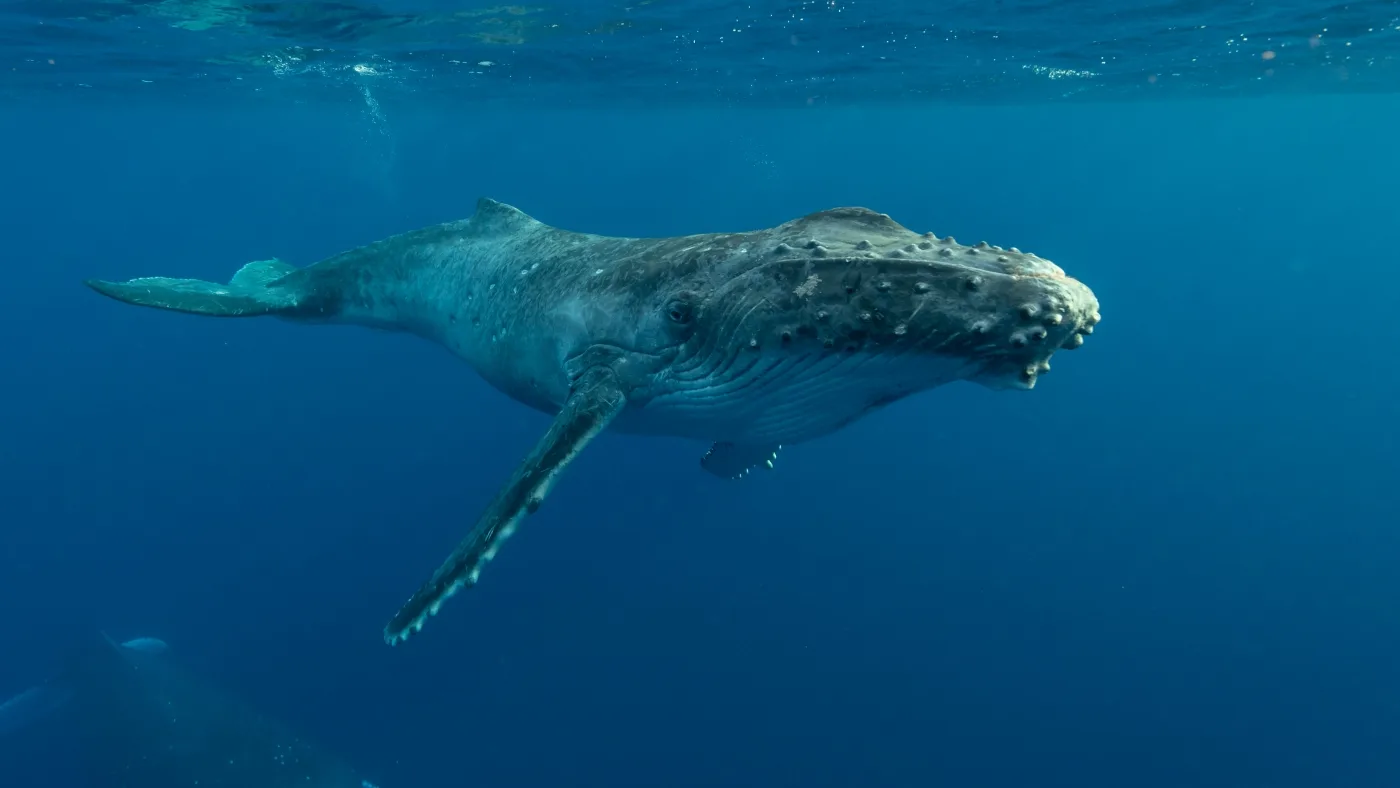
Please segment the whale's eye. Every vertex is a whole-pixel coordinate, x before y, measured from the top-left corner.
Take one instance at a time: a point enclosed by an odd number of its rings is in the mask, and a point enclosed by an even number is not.
[[[690,299],[682,296],[671,299],[666,305],[665,310],[668,319],[673,323],[681,325],[687,324],[692,320],[693,309]]]

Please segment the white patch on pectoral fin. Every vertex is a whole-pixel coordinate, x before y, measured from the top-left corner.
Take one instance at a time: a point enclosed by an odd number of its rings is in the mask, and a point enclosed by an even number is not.
[[[746,445],[727,442],[716,442],[701,459],[701,466],[708,472],[721,478],[730,479],[742,478],[755,469],[764,468],[769,469],[773,468],[781,445]]]

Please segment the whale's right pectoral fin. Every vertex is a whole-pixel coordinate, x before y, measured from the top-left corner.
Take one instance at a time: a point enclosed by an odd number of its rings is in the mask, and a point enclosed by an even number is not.
[[[492,558],[503,540],[513,532],[521,519],[537,510],[548,493],[559,472],[622,411],[626,404],[626,396],[613,369],[605,364],[588,368],[577,380],[569,397],[548,431],[483,513],[469,533],[427,582],[423,584],[393,617],[384,630],[384,640],[392,645],[421,630],[428,617],[437,613],[444,601],[461,589],[475,584],[484,563]]]
[[[118,282],[89,279],[84,283],[99,293],[125,303],[201,315],[221,317],[247,317],[291,312],[297,308],[297,289],[279,285],[279,280],[299,269],[275,259],[248,263],[235,274],[227,285],[199,280],[158,277],[147,277]]]

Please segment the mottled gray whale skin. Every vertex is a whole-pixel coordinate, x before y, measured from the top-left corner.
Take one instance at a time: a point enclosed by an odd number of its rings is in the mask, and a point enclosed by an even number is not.
[[[861,208],[828,209],[763,230],[644,239],[596,236],[553,228],[499,202],[481,199],[472,217],[394,236],[299,269],[277,260],[249,263],[225,285],[187,279],[143,278],[119,283],[89,280],[90,287],[122,302],[212,316],[272,315],[296,321],[348,323],[410,332],[446,346],[509,397],[556,416],[553,424],[452,554],[386,625],[384,637],[391,645],[419,630],[449,596],[475,583],[482,567],[523,517],[538,508],[560,470],[602,429],[712,440],[701,466],[718,476],[735,477],[772,464],[780,447],[827,434],[907,395],[963,379],[995,388],[1032,389],[1058,349],[1076,349],[1101,319],[1094,293],[1048,260],[1018,250],[912,232],[885,215]]]

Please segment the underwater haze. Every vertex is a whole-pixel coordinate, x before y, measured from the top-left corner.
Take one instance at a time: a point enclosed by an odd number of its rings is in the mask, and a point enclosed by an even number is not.
[[[162,638],[186,665],[345,757],[382,788],[706,787],[869,788],[1385,788],[1400,784],[1400,571],[1396,229],[1400,224],[1400,2],[978,2],[650,0],[511,6],[405,0],[252,4],[225,0],[29,0],[0,6],[0,327],[0,699],[47,679],[72,643],[94,631]],[[443,348],[405,334],[264,320],[215,320],[123,305],[86,290],[84,280],[173,275],[223,282],[245,262],[276,257],[299,266],[421,226],[467,218],[484,195],[569,231],[644,237],[762,229],[833,206],[867,206],[914,230],[1033,251],[1094,289],[1104,320],[1028,392],[956,383],[899,401],[828,436],[784,448],[774,467],[731,482],[701,471],[704,442],[602,433],[480,578],[407,644],[385,646],[382,627],[464,534],[551,422],[503,395]],[[0,785],[11,788],[85,787],[60,726],[0,744]]]

